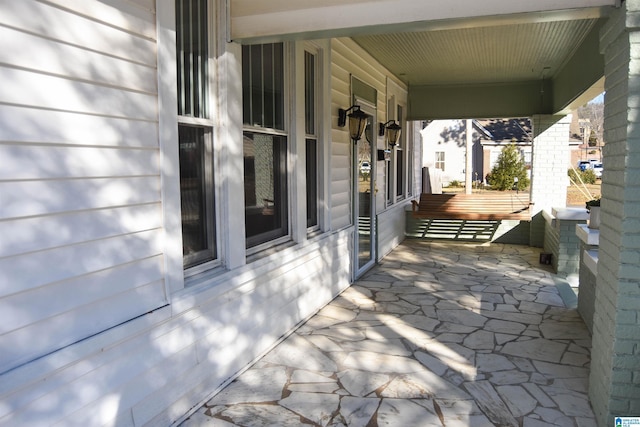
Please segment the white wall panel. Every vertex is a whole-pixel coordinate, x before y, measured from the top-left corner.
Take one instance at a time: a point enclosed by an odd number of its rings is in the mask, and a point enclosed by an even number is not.
[[[41,215],[62,213],[66,211],[73,211],[152,203],[160,201],[160,180],[158,176],[125,177],[71,179],[12,181],[0,182],[0,219],[6,219]]]

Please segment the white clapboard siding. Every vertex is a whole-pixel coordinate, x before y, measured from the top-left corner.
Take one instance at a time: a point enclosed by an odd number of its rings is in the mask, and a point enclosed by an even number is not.
[[[157,148],[158,134],[157,122],[149,120],[137,120],[125,117],[108,117],[69,112],[36,109],[26,106],[4,105],[0,104],[0,141],[46,144],[85,145],[124,147]]]
[[[0,374],[168,304],[165,292],[158,117],[156,22],[154,2],[122,0],[97,1],[59,0],[46,1],[26,0],[0,2],[0,119],[0,304]]]
[[[38,36],[17,31],[8,28],[0,27],[0,62],[13,67],[31,70],[41,70],[46,68],[48,73],[74,79],[107,85],[112,85],[134,90],[150,93],[157,92],[156,65],[145,65],[116,58],[97,52],[92,52],[76,46],[62,45],[56,41],[44,39]],[[37,54],[23,48],[35,44],[42,46]]]
[[[32,0],[23,0],[19,1],[3,0],[0,4],[0,24],[23,32],[27,32],[39,35],[45,38],[76,46],[80,46],[88,50],[100,52],[137,63],[153,66],[156,62],[156,45],[155,40],[142,35],[123,30],[65,10]],[[105,3],[90,0],[88,7],[93,7],[94,3]],[[148,24],[155,24],[155,16],[151,17],[152,21]],[[30,46],[23,47],[29,51]]]
[[[352,76],[378,90],[377,103],[377,117],[379,121],[386,116],[386,80],[388,73],[382,66],[350,39],[332,39],[332,110],[336,113],[339,108],[347,109],[352,103],[351,80]],[[332,157],[332,171],[331,175],[332,201],[331,219],[333,228],[338,229],[352,224],[351,209],[352,180],[351,175],[351,144],[346,128],[337,128],[337,117],[333,120],[332,143],[331,151]]]
[[[99,209],[129,205],[139,205],[152,203],[160,201],[160,179],[156,176],[123,177],[72,179],[63,179],[39,181],[18,181],[0,182],[0,220],[49,214],[57,214],[72,211]]]
[[[159,168],[159,152],[155,150],[123,149],[85,147],[68,147],[25,145],[1,145],[0,150],[0,157],[3,163],[0,173],[0,180],[11,180],[77,178],[129,176],[144,175],[157,175]]]

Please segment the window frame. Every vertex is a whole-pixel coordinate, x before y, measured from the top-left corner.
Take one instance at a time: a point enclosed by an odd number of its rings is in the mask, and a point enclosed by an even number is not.
[[[220,193],[217,183],[221,181],[218,176],[219,170],[215,146],[214,130],[213,92],[214,88],[213,77],[215,51],[215,43],[211,43],[215,11],[209,0],[202,0],[205,10],[205,15],[197,21],[202,24],[205,20],[202,28],[205,34],[197,34],[198,40],[206,42],[206,60],[203,66],[203,74],[198,81],[200,85],[198,102],[202,105],[193,105],[185,112],[185,89],[182,85],[185,78],[185,74],[180,72],[183,59],[179,43],[179,36],[180,26],[178,10],[180,0],[175,0],[176,48],[176,99],[178,104],[177,115],[178,141],[181,127],[190,127],[204,130],[204,141],[205,149],[203,163],[205,170],[205,180],[204,187],[207,193],[204,198],[205,212],[205,222],[207,226],[207,242],[213,246],[206,250],[211,256],[203,260],[203,256],[186,255],[182,252],[183,274],[185,279],[220,266],[223,262],[221,257],[220,214],[216,208]],[[178,147],[178,164],[180,164],[180,151]],[[180,201],[182,204],[182,191],[180,187]],[[184,235],[181,228],[181,235],[184,243]],[[182,207],[180,217],[182,228]]]
[[[292,240],[292,224],[293,220],[292,211],[292,178],[291,155],[293,137],[291,133],[291,113],[289,106],[290,87],[292,73],[290,68],[291,50],[290,43],[283,42],[281,43],[268,43],[242,46],[242,48],[255,46],[280,44],[282,48],[282,116],[283,129],[259,126],[249,123],[245,121],[245,85],[244,77],[246,72],[245,55],[243,50],[241,57],[241,64],[243,79],[242,83],[243,91],[243,112],[242,123],[243,139],[245,133],[269,135],[275,137],[284,138],[285,147],[283,157],[280,158],[281,163],[286,169],[283,174],[284,184],[283,198],[286,205],[283,209],[283,214],[286,219],[286,224],[282,227],[284,231],[282,236],[270,238],[268,236],[272,231],[265,232],[249,237],[245,229],[245,253],[247,257],[251,256],[281,244],[286,243]],[[245,227],[247,223],[247,207],[244,203]],[[251,108],[249,115],[254,118],[255,113]],[[261,241],[260,235],[268,238],[264,241]],[[253,98],[253,93],[249,95],[249,99]]]
[[[305,159],[305,197],[306,225],[307,235],[317,232],[321,229],[321,208],[322,202],[321,181],[322,160],[321,133],[321,122],[319,112],[321,108],[320,81],[322,77],[321,70],[321,52],[319,48],[306,44],[303,49],[304,61],[304,67],[303,71],[305,92],[304,99],[305,121],[304,131],[305,149],[304,157]],[[310,192],[310,178],[312,178],[310,169],[311,163],[308,157],[310,143],[313,143],[315,158],[313,164],[315,168],[313,172],[313,183],[316,185],[314,191]],[[309,84],[308,65],[307,59],[310,55],[313,59],[313,73],[311,85]],[[315,210],[315,223],[310,224],[310,209]],[[311,104],[307,98],[307,90],[313,90],[313,98]],[[311,120],[313,129],[310,133],[307,124],[307,119]],[[310,104],[313,108],[311,117],[307,117]],[[313,202],[308,199],[310,193],[315,195]]]
[[[434,168],[439,169],[443,172],[445,172],[446,152],[444,151],[436,151],[434,154]],[[443,155],[441,156],[442,158],[440,160],[439,156],[440,157],[439,155]],[[439,167],[440,164],[443,167]]]

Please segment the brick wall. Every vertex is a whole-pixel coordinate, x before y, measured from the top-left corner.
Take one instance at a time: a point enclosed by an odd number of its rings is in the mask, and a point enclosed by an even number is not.
[[[598,272],[596,282],[595,308],[590,381],[590,397],[599,426],[612,425],[614,416],[638,416],[640,412],[640,124],[638,120],[638,98],[640,94],[640,76],[637,71],[640,67],[640,0],[627,0],[611,16],[601,32],[601,49],[605,57],[605,135],[604,160],[605,170],[602,183],[602,199]]]

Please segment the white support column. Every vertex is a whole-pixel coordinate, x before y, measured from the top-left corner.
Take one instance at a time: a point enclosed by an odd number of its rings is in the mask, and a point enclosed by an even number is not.
[[[589,395],[599,426],[614,425],[614,417],[636,416],[640,414],[640,182],[640,123],[638,118],[640,89],[640,76],[637,71],[640,64],[640,0],[628,0],[614,12],[601,32],[600,45],[605,57],[605,113],[604,124],[606,144],[604,148],[600,234],[593,323],[592,354],[590,370]]]
[[[571,116],[535,115],[533,119],[533,127],[534,137],[532,151],[531,201],[535,204],[532,207],[532,217],[544,210],[550,211],[554,207],[566,207],[568,177],[567,172],[569,165],[569,141]],[[538,215],[531,223],[530,242],[531,246],[542,247],[544,238],[544,220]]]

